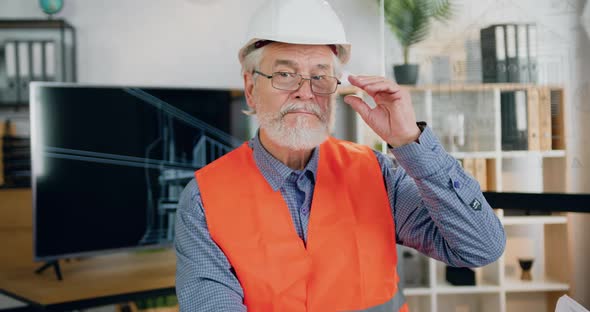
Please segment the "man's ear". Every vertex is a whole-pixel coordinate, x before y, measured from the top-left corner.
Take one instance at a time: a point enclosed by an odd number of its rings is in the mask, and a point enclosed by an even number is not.
[[[252,73],[244,73],[243,77],[244,81],[244,91],[247,103],[247,105],[253,110],[257,109],[256,108],[256,104],[254,100],[254,94],[253,96],[254,88],[254,78]]]

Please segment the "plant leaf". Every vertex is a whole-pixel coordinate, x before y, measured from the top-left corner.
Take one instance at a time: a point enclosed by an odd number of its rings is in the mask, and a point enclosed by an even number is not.
[[[391,29],[398,39],[403,47],[407,47],[422,41],[428,36],[432,19],[435,19],[443,22],[449,20],[453,15],[454,6],[452,5],[451,0],[384,0],[385,18]]]

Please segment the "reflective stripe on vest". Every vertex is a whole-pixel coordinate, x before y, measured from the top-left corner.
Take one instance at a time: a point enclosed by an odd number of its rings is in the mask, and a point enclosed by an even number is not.
[[[244,291],[244,302],[250,311],[350,311],[374,308],[397,300],[402,296],[396,296],[398,279],[396,265],[395,229],[381,170],[373,151],[367,147],[330,138],[320,146],[316,181],[309,220],[307,246],[297,235],[287,206],[280,191],[274,191],[260,172],[254,160],[252,150],[245,144],[195,173],[200,190],[210,236],[223,251],[234,269]]]

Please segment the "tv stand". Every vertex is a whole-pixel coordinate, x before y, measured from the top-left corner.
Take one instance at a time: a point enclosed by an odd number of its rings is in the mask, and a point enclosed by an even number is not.
[[[35,271],[36,274],[40,274],[47,269],[51,267],[53,267],[58,280],[61,281],[63,280],[60,267],[58,260],[54,260],[47,262],[37,269]]]

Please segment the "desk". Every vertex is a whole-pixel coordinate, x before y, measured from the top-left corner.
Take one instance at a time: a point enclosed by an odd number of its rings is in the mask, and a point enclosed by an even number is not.
[[[40,275],[33,273],[42,264],[33,262],[32,194],[30,189],[5,189],[0,191],[0,292],[14,297],[29,304],[32,310],[63,311],[124,302],[143,298],[174,294],[175,276],[175,255],[173,249],[135,252],[117,253],[68,261],[60,261],[64,281],[58,281],[52,269],[48,269]]]
[[[9,271],[0,271],[0,288],[6,293],[16,295],[29,301],[33,310],[58,311],[80,309],[95,306],[119,303],[149,297],[174,294],[175,276],[175,256],[172,248],[162,251],[149,251],[122,253],[100,256],[65,262],[60,262],[64,280],[58,281],[53,271],[49,269],[39,276],[33,272],[36,266],[16,268]]]

